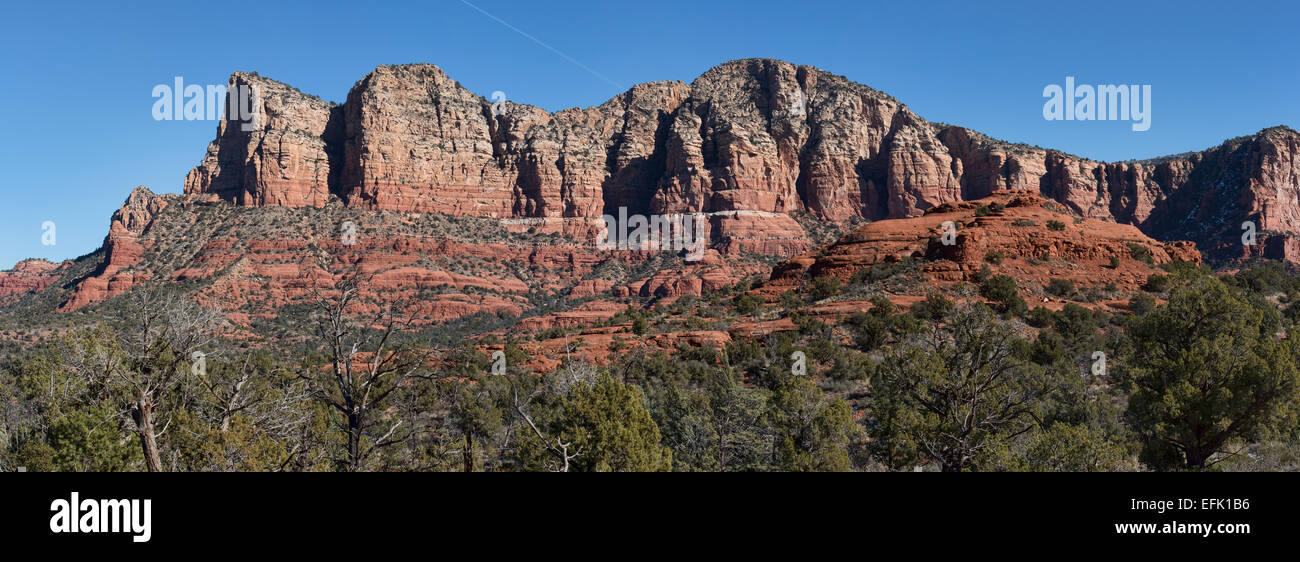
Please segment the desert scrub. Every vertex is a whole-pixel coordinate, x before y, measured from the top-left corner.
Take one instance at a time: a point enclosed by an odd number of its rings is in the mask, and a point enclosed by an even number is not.
[[[1045,289],[1047,293],[1055,296],[1064,298],[1073,294],[1075,290],[1074,282],[1070,280],[1058,278],[1052,278],[1049,282]]]
[[[1131,258],[1138,261],[1141,261],[1150,265],[1154,265],[1152,255],[1149,248],[1139,244],[1130,242],[1127,245],[1129,249]]]

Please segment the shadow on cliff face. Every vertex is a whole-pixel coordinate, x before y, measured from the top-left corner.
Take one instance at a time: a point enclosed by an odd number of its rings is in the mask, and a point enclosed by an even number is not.
[[[1186,160],[1191,169],[1182,185],[1170,190],[1163,202],[1155,207],[1149,217],[1138,225],[1143,232],[1159,240],[1193,240],[1210,264],[1219,265],[1244,255],[1240,226],[1243,221],[1250,220],[1260,224],[1259,214],[1249,212],[1250,189],[1243,188],[1241,179],[1245,177],[1244,163],[1253,158],[1258,148],[1256,141],[1249,141],[1232,146],[1224,145],[1192,156]]]
[[[606,154],[606,168],[611,172],[601,186],[604,201],[603,214],[617,216],[619,207],[627,207],[629,214],[649,215],[652,210],[652,202],[667,174],[666,165],[667,143],[676,112],[659,111],[657,115],[657,121],[654,136],[654,147],[649,157],[638,157],[631,160],[621,168],[617,168],[617,155],[623,139],[619,135],[610,145]]]
[[[327,184],[329,193],[338,196],[346,205],[347,201],[347,195],[342,187],[341,182],[345,151],[346,140],[345,112],[343,103],[330,108],[329,116],[323,137],[328,166]]]

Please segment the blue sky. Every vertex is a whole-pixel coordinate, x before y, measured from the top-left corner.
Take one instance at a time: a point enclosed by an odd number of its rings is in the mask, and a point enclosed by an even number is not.
[[[1100,160],[1120,160],[1199,150],[1279,123],[1300,129],[1300,9],[1295,2],[1076,2],[976,2],[666,1],[628,3],[608,0],[563,2],[471,0],[475,6],[555,49],[548,49],[459,0],[430,0],[414,2],[195,3],[13,3],[6,7],[6,32],[0,35],[1,166],[0,269],[27,257],[72,258],[96,249],[107,232],[109,217],[136,184],[161,192],[181,192],[186,172],[200,161],[217,125],[209,121],[153,121],[151,88],[181,75],[188,84],[223,84],[232,70],[255,71],[329,100],[343,102],[350,87],[378,64],[436,63],[466,87],[486,97],[500,89],[512,100],[553,110],[601,103],[636,82],[670,79],[690,80],[714,65],[736,58],[771,57],[826,69],[895,96],[924,118],[971,127],[1001,139],[1040,145]],[[1151,84],[1151,129],[1134,133],[1127,122],[1045,121],[1043,87],[1063,83],[1067,75],[1084,84]],[[56,246],[43,246],[41,224],[56,222]]]

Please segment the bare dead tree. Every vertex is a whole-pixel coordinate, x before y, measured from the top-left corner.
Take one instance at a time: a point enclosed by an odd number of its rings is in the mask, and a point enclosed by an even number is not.
[[[572,461],[583,453],[581,448],[574,448],[572,441],[566,442],[560,436],[548,437],[535,422],[527,410],[527,404],[544,391],[544,387],[537,388],[526,398],[521,398],[518,385],[508,374],[502,374],[510,385],[511,401],[510,407],[538,439],[550,454],[557,460],[557,472],[568,472]],[[583,361],[575,365],[571,356],[566,333],[566,362],[564,368],[550,384],[549,392],[567,395],[575,385],[592,383],[598,375],[598,371]]]
[[[581,447],[570,452],[573,443],[563,441],[560,437],[549,438],[541,431],[526,410],[526,402],[521,400],[517,385],[507,376],[510,385],[512,397],[512,408],[542,443],[549,453],[559,461],[557,472],[568,472],[572,460],[581,454]]]
[[[251,356],[246,356],[237,376],[228,386],[212,379],[204,372],[195,372],[195,377],[218,411],[217,422],[222,433],[228,432],[231,419],[235,414],[251,405],[245,394],[245,387],[251,378],[253,372],[249,367]]]
[[[220,314],[179,295],[152,290],[137,290],[129,296],[130,313],[118,319],[124,324],[115,349],[101,338],[80,339],[64,349],[64,363],[87,377],[90,381],[123,391],[132,397],[131,402],[122,412],[129,420],[139,440],[147,469],[152,472],[164,471],[157,439],[167,427],[158,428],[159,408],[170,393],[175,392],[191,369],[191,361],[195,352],[211,348],[222,322]]]
[[[289,438],[297,433],[297,428],[308,421],[309,415],[299,407],[311,397],[303,381],[271,376],[284,368],[275,366],[266,371],[254,362],[254,354],[243,355],[239,368],[226,378],[204,370],[193,373],[202,391],[202,398],[213,412],[212,422],[223,433],[228,432],[233,417],[240,415],[269,435],[278,438]]]
[[[366,462],[378,449],[404,441],[397,433],[403,422],[400,418],[384,424],[387,430],[373,431],[386,409],[388,399],[413,379],[420,377],[428,357],[427,353],[400,345],[395,341],[401,328],[409,324],[409,320],[399,320],[389,307],[383,307],[378,315],[361,321],[353,317],[351,308],[362,303],[361,297],[371,278],[354,267],[344,272],[328,291],[311,281],[311,296],[315,306],[315,334],[330,363],[325,368],[309,367],[300,373],[310,394],[342,415],[347,444],[346,458],[341,463],[349,473],[362,470]]]

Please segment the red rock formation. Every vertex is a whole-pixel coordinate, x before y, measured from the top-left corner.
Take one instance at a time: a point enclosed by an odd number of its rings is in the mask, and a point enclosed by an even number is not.
[[[277,317],[286,306],[307,303],[316,289],[328,291],[346,271],[354,269],[365,278],[365,300],[356,304],[356,312],[374,312],[389,304],[418,326],[479,314],[501,318],[531,315],[541,302],[548,307],[610,294],[611,289],[628,285],[665,288],[647,290],[647,296],[668,299],[730,285],[743,276],[766,274],[758,263],[732,264],[711,249],[696,263],[664,256],[658,251],[611,251],[550,234],[510,234],[508,226],[491,219],[453,218],[435,214],[347,209],[336,203],[319,209],[235,206],[205,200],[206,195],[154,195],[139,187],[115,215],[97,270],[78,282],[60,310],[73,310],[106,300],[152,278],[184,283],[198,302],[223,310],[237,323]],[[600,322],[628,305],[597,300],[572,310],[525,321],[532,328]],[[345,219],[357,227],[355,243],[345,246],[338,232]],[[648,269],[644,264],[652,260],[659,265]],[[638,296],[623,290],[623,297]]]
[[[544,330],[559,327],[569,327],[588,326],[602,322],[625,310],[628,305],[602,301],[593,301],[577,306],[573,310],[526,318],[517,323],[514,329],[527,331],[534,330]]]
[[[1155,270],[1153,265],[1179,260],[1200,263],[1201,257],[1190,242],[1162,243],[1151,239],[1133,226],[1071,216],[1060,205],[1029,191],[1000,191],[979,201],[945,204],[919,217],[875,222],[859,228],[820,251],[793,258],[773,268],[772,283],[763,290],[769,294],[803,283],[806,278],[828,276],[846,280],[865,268],[882,263],[896,263],[908,256],[921,260],[920,271],[927,281],[924,287],[938,287],[962,281],[973,281],[983,267],[1012,276],[1024,287],[1045,285],[1051,278],[1069,279],[1084,287],[1112,285],[1123,291],[1136,291]],[[943,242],[944,223],[952,222],[956,230],[950,245]],[[1143,261],[1133,248],[1141,248],[1150,256],[1151,264]],[[979,206],[988,206],[984,215],[976,214]],[[1002,210],[991,210],[994,204],[1006,205]],[[1112,267],[1111,257],[1120,265]]]
[[[154,194],[145,186],[136,186],[120,209],[113,215],[110,225],[110,231],[103,244],[104,257],[99,267],[87,278],[78,283],[67,301],[60,307],[61,311],[74,310],[91,303],[102,301],[125,292],[150,278],[149,273],[128,271],[131,267],[139,263],[150,240],[142,238],[142,234],[148,229],[156,215],[167,206],[167,199]]]
[[[339,147],[334,144],[341,136],[342,125],[338,108],[286,85],[257,75],[238,72],[231,76],[228,85],[228,106],[243,102],[237,98],[238,87],[253,87],[258,94],[248,99],[256,118],[250,124],[230,119],[219,120],[216,138],[209,146],[202,163],[187,175],[184,193],[209,193],[244,206],[321,206],[328,202],[330,191],[330,174],[334,172]]]
[[[788,255],[809,249],[808,235],[787,213],[805,210],[815,218],[842,224],[855,216],[870,219],[910,217],[947,202],[979,198],[1002,189],[1036,190],[1085,216],[1135,225],[1161,239],[1191,239],[1218,258],[1263,255],[1287,257],[1286,242],[1268,239],[1300,234],[1300,133],[1279,127],[1199,153],[1137,162],[1101,163],[1035,147],[1000,142],[964,128],[930,124],[887,95],[821,70],[768,59],[745,59],[716,66],[692,82],[643,83],[598,107],[550,112],[513,102],[495,103],[468,91],[432,64],[381,66],[357,83],[342,106],[334,107],[274,81],[236,72],[230,85],[254,84],[264,92],[257,106],[259,129],[246,133],[238,123],[223,122],[204,162],[187,178],[186,193],[207,193],[245,205],[322,206],[333,192],[354,208],[428,212],[507,219],[515,231],[563,232],[586,240],[595,235],[599,217],[626,206],[632,214],[705,212],[710,218],[712,244],[726,255],[747,252]],[[1254,220],[1262,235],[1260,248],[1242,248],[1237,228],[1243,220]]]
[[[471,314],[526,315],[564,299],[672,299],[722,287],[768,270],[747,254],[798,255],[854,220],[906,219],[873,223],[831,247],[827,256],[806,254],[779,266],[773,277],[852,273],[851,269],[916,253],[936,258],[925,273],[939,283],[966,280],[991,249],[1004,248],[1030,276],[1079,276],[1083,273],[1029,268],[1040,255],[1099,265],[1134,243],[1149,247],[1158,260],[1195,255],[1185,246],[1156,244],[1136,229],[1162,239],[1192,239],[1213,259],[1300,256],[1300,132],[1277,127],[1199,153],[1137,162],[1101,163],[1033,147],[1003,143],[964,128],[928,123],[888,95],[821,70],[762,58],[720,64],[690,83],[654,82],[635,86],[598,107],[550,112],[513,102],[495,103],[469,92],[433,65],[381,66],[354,85],[343,105],[333,105],[256,74],[235,73],[229,85],[258,87],[252,129],[224,120],[202,163],[186,177],[186,197],[156,196],[138,187],[114,218],[98,269],[73,285],[62,311],[97,303],[152,278],[195,282],[197,298],[245,318],[269,317],[333,278],[329,272],[306,264],[325,254],[372,274],[379,301],[402,302],[425,323]],[[702,263],[667,260],[647,269],[654,251],[603,251],[590,244],[604,216],[624,207],[633,214],[702,214],[708,218],[710,249]],[[1089,220],[1077,223],[1061,214],[1066,230],[1031,234],[1004,224],[1010,217],[1047,221],[1038,194]],[[972,218],[973,206],[959,203],[1007,189],[1023,190],[1022,205],[988,217]],[[946,214],[967,226],[954,248],[932,246],[936,219]],[[0,297],[38,290],[49,280],[0,274]],[[1144,269],[1125,267],[1095,278],[1130,285],[1139,281]],[[360,225],[360,243],[344,248],[337,236],[343,219]],[[1242,246],[1239,226],[1248,219],[1258,228],[1259,244]],[[541,316],[536,327],[563,324],[563,316]],[[575,310],[574,322],[591,322],[601,316]],[[448,216],[473,219],[451,225]]]
[[[566,363],[597,365],[607,365],[619,356],[633,350],[645,353],[664,352],[674,352],[682,346],[721,349],[733,340],[728,332],[708,330],[658,333],[641,336],[633,334],[627,324],[585,329],[573,334],[524,344],[524,349],[530,354],[530,363],[526,366],[542,372],[551,371]]]
[[[999,189],[1030,189],[1056,200],[1084,216],[1140,226],[1145,233],[1164,240],[1195,240],[1201,251],[1218,260],[1240,257],[1265,257],[1294,260],[1295,254],[1285,249],[1297,245],[1289,241],[1300,234],[1300,133],[1286,127],[1276,127],[1197,153],[1146,160],[1117,163],[1101,163],[1035,147],[1002,143],[961,127],[935,126],[946,147],[960,162],[963,198],[978,198]],[[1243,221],[1253,221],[1259,234],[1257,244],[1249,248],[1241,242]]]
[[[62,269],[70,263],[55,264],[43,259],[27,259],[19,262],[9,271],[0,271],[0,305],[7,305],[12,303],[22,296],[40,291],[56,282],[62,273]]]
[[[642,84],[596,108],[564,110],[553,115],[535,107],[508,102],[497,106],[466,90],[433,65],[380,66],[353,88],[344,107],[346,137],[339,191],[351,205],[364,208],[436,212],[462,216],[538,219],[529,226],[587,236],[594,234],[592,219],[599,219],[607,207],[627,206],[641,210],[648,195],[644,188],[658,179],[658,167],[654,164],[660,121],[682,102],[686,87],[677,81]]]

